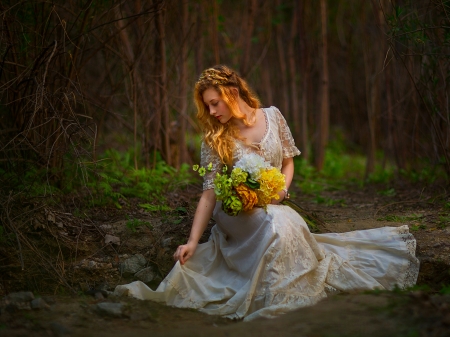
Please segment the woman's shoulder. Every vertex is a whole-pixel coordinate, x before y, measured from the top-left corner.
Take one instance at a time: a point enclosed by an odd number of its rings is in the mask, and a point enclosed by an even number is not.
[[[272,117],[278,120],[280,117],[284,118],[282,114],[278,108],[274,106],[270,106],[268,107],[264,107],[262,108],[266,113],[269,117]]]

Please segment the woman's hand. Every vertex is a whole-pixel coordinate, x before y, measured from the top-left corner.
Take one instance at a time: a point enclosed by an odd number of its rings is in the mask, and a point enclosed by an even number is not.
[[[194,253],[197,247],[197,244],[192,243],[188,243],[184,245],[180,245],[175,252],[173,256],[175,261],[179,261],[182,266]]]
[[[271,204],[279,204],[283,201],[286,196],[286,192],[283,190],[279,192],[278,191],[279,199],[273,199],[271,200]]]

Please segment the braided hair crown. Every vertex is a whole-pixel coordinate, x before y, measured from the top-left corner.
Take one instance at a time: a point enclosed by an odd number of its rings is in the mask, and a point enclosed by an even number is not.
[[[231,69],[224,65],[218,65],[207,69],[203,71],[197,83],[201,85],[208,85],[212,86],[225,85],[239,86],[238,79],[238,75]]]

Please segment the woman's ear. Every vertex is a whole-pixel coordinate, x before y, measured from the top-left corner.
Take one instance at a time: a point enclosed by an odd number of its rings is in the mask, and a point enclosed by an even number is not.
[[[239,97],[239,92],[238,88],[232,87],[231,90],[236,99]]]

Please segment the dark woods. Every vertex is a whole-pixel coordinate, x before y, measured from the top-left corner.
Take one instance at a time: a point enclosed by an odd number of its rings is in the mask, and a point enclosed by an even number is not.
[[[325,151],[329,139],[342,136],[346,142],[365,149],[367,157],[367,174],[371,173],[377,164],[392,162],[400,169],[418,168],[424,163],[443,168],[450,175],[450,113],[449,108],[450,2],[442,0],[418,1],[373,0],[369,1],[283,1],[279,0],[215,1],[194,0],[190,1],[157,0],[147,1],[24,1],[0,0],[0,35],[0,168],[2,175],[12,172],[20,177],[40,171],[51,184],[64,185],[66,167],[77,167],[81,180],[85,166],[97,162],[97,154],[112,146],[124,150],[134,148],[134,167],[153,167],[160,157],[168,164],[175,167],[197,160],[190,157],[198,151],[185,136],[199,134],[191,97],[193,85],[202,69],[218,63],[224,63],[236,69],[251,83],[265,105],[277,105],[289,122],[304,157],[311,159],[319,169],[323,168]]]

